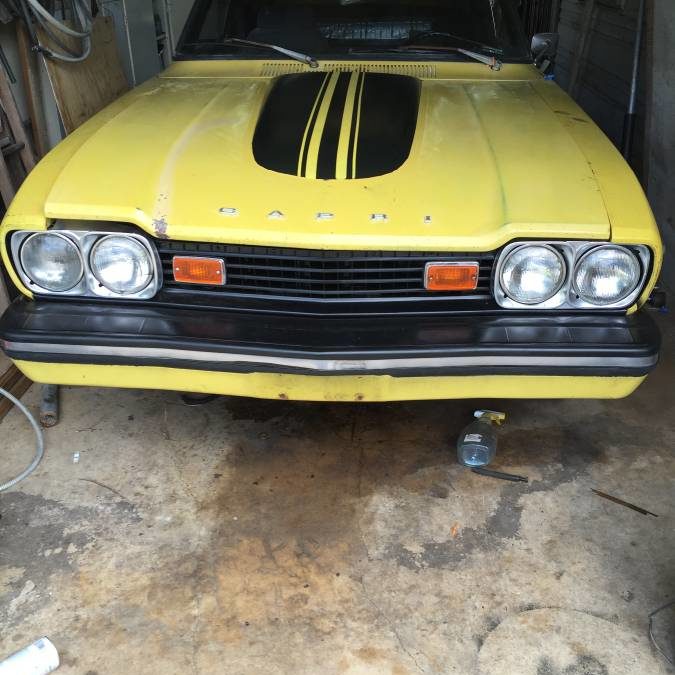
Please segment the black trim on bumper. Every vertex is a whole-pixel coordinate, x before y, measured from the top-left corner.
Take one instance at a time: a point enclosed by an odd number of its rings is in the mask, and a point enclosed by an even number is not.
[[[651,371],[658,361],[660,338],[656,325],[643,311],[627,316],[612,314],[513,313],[504,311],[478,315],[329,318],[321,317],[304,318],[220,311],[220,312],[100,303],[21,300],[15,301],[0,320],[0,337],[4,351],[13,359],[53,363],[148,365],[230,372],[274,372],[331,375],[390,374],[400,376],[426,376],[482,374],[618,376],[642,376]]]

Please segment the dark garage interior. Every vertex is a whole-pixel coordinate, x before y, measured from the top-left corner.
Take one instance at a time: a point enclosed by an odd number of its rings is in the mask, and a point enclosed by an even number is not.
[[[314,46],[301,24],[293,53],[226,51],[226,67],[243,69],[223,76],[220,51],[201,60],[204,43],[189,41],[197,21],[216,21],[225,1],[191,14],[192,0],[0,0],[0,214],[5,218],[0,290],[0,542],[0,674],[140,675],[279,674],[402,675],[664,675],[675,672],[675,326],[671,306],[675,286],[675,3],[664,0],[514,0],[510,6],[526,44],[547,43],[535,74],[536,49],[519,60],[472,37],[429,56],[410,39],[383,68],[376,48],[354,47],[348,58],[371,66],[298,63]],[[162,305],[143,315],[151,297],[143,290],[126,302],[132,313],[121,315],[94,266],[96,248],[83,225],[56,236],[78,242],[83,272],[64,292],[95,282],[83,297],[26,297],[30,237],[16,239],[16,229],[45,230],[31,215],[34,207],[46,219],[94,220],[75,199],[79,190],[97,206],[110,202],[138,231],[118,226],[105,235],[142,248],[163,277]],[[552,252],[577,273],[551,240],[606,239],[638,261],[644,289],[657,264],[652,240],[635,240],[646,205],[624,194],[632,186],[620,152],[645,193],[663,243],[663,266],[653,287],[602,309],[584,303],[580,281],[556,309],[562,278],[539,312],[506,291],[499,301],[509,254],[524,240]],[[439,364],[424,365],[409,396],[367,384],[385,373],[358,371],[375,340],[398,339],[377,363],[392,360],[412,333],[442,356],[468,334],[480,334],[482,371],[457,370],[468,388],[429,372]],[[521,331],[530,331],[521,358],[547,359],[562,339],[588,357],[611,352],[617,363],[629,347],[659,332],[658,363],[632,394],[619,388],[629,372],[554,368],[520,380],[513,359]],[[214,365],[235,331],[213,306],[246,315],[258,365],[269,335],[295,348],[265,373],[253,365],[231,377],[247,389],[225,392],[212,383],[228,368]],[[370,266],[378,256],[378,294],[398,267],[425,275],[419,291],[408,281],[406,310],[395,317],[391,298],[331,290],[325,272]],[[486,298],[429,310],[421,293],[433,290],[429,267],[450,249],[451,267],[475,260],[475,294],[486,284]],[[183,184],[196,219],[206,212],[199,200],[215,189],[220,221],[197,222],[188,245],[172,205],[141,219],[144,203],[112,203],[122,194],[141,199],[137,182],[150,175],[161,152],[162,172],[150,188],[159,205],[170,202]],[[248,106],[265,106],[267,116],[280,99],[302,143],[282,179],[260,164],[263,143],[291,144],[246,118]],[[499,223],[514,236],[482,249],[485,232],[465,225],[461,248],[442,248],[438,212],[462,219],[470,204],[476,214],[526,214]],[[132,341],[113,343],[109,327],[118,318],[142,335],[157,323],[175,332],[171,350],[142,366],[121,361]],[[338,239],[342,222],[329,199],[359,206],[375,194],[385,200],[349,245]],[[97,337],[98,353],[82,340],[62,362],[28,355],[30,330],[57,353],[76,322]],[[391,169],[391,188],[382,168],[406,132],[404,77],[422,81],[412,117],[410,158]],[[307,353],[345,335],[350,342],[330,363],[354,372],[306,375]],[[239,296],[215,300],[216,284],[254,283],[236,265],[280,276],[283,298],[271,298],[275,276]],[[282,206],[256,225],[236,226],[248,205],[266,201],[274,174]],[[496,440],[496,456],[470,464],[461,448],[482,432]],[[189,296],[178,285],[191,255],[211,277]],[[578,200],[556,205],[551,175],[561,176],[568,152],[574,136],[575,170],[557,190]],[[329,204],[312,225],[296,226],[293,217],[317,194]],[[313,142],[320,124],[336,128],[330,179],[324,180],[325,137]],[[191,341],[214,351],[190,368],[172,352]],[[396,214],[426,200],[439,210],[401,228]],[[77,29],[83,12],[93,15],[85,37],[61,32],[44,14]],[[452,161],[448,176],[468,181],[437,190],[433,171]],[[95,386],[80,362],[118,371]],[[334,5],[351,17],[372,0],[308,3]],[[463,0],[425,3],[441,16],[463,5]],[[612,235],[593,234],[598,203]],[[253,151],[237,151],[236,133],[255,137]],[[358,139],[371,127],[387,141],[369,146]],[[229,228],[240,239],[213,238],[213,222]],[[527,203],[550,215],[550,220],[527,221]],[[347,110],[334,122],[330,103],[341,94]],[[596,124],[617,150],[595,150],[606,141],[586,130]],[[269,27],[247,35],[269,44],[277,35]],[[585,213],[588,221],[557,222],[557,213]],[[493,13],[511,0],[475,2]],[[462,321],[448,328],[442,317],[463,311]],[[311,97],[298,84],[308,72],[313,76]],[[404,243],[427,232],[429,248]],[[59,146],[77,160],[60,168]],[[315,286],[296,298],[297,278]],[[44,456],[33,461],[37,436],[44,440]],[[420,39],[437,34],[418,19]],[[493,332],[509,343],[490,351]],[[162,358],[179,374],[169,384]],[[338,188],[358,182],[366,196]],[[492,317],[486,327],[471,322],[484,314]],[[296,87],[284,100],[279,82]],[[244,185],[248,175],[260,175],[260,185]],[[54,337],[41,327],[53,315]],[[343,395],[340,377],[357,387]],[[177,336],[183,311],[188,335]],[[578,346],[593,327],[594,342]],[[533,115],[546,106],[546,124]]]

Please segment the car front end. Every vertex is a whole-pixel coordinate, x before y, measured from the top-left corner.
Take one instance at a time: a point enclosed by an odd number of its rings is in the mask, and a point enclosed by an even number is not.
[[[510,57],[503,46],[498,67],[457,52],[375,50],[370,42],[345,54],[319,53],[318,67],[237,50],[195,46],[164,73],[128,94],[74,132],[36,167],[7,213],[0,231],[3,261],[21,295],[0,320],[1,347],[27,376],[42,383],[163,389],[294,400],[363,401],[470,398],[617,398],[630,394],[657,364],[660,335],[644,308],[658,277],[663,253],[659,233],[641,188],[622,158],[583,111],[521,55]],[[341,43],[366,25],[356,6],[350,22],[317,22]],[[182,42],[187,46],[205,20],[198,2]],[[425,8],[417,9],[417,21],[426,26]]]

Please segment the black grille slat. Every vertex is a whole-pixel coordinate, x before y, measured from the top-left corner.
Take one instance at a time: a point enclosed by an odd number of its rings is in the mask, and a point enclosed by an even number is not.
[[[315,268],[299,267],[277,266],[253,265],[245,265],[237,263],[227,262],[226,263],[229,270],[238,270],[238,269],[264,272],[291,271],[297,273],[320,274],[325,275],[348,272],[352,274],[379,274],[384,271],[391,273],[423,272],[424,268],[419,266],[413,267],[362,268],[356,267],[346,269],[338,266],[332,267]]]
[[[357,285],[390,284],[418,283],[420,279],[419,276],[411,277],[387,278],[363,279],[352,279],[339,278],[330,279],[326,277],[318,278],[305,278],[277,276],[270,276],[258,277],[254,275],[233,274],[228,272],[227,277],[229,284],[233,280],[252,280],[261,279],[266,281],[286,283],[287,282],[295,282],[300,285],[305,284],[313,285],[318,284]]]
[[[274,272],[292,272],[300,274],[302,273],[316,275],[343,274],[347,272],[351,274],[370,274],[375,275],[383,272],[392,273],[408,273],[413,272],[422,274],[424,270],[424,266],[406,267],[391,267],[367,268],[351,267],[347,268],[339,266],[331,267],[314,268],[276,265],[272,266],[260,265],[248,265],[240,263],[235,263],[226,260],[226,265],[231,274],[236,270],[253,271],[257,273]],[[164,261],[165,268],[170,271],[172,270],[172,261]]]
[[[382,298],[386,302],[407,299],[431,300],[446,299],[459,303],[478,302],[488,303],[492,301],[490,283],[495,255],[491,253],[396,252],[364,251],[332,251],[182,242],[164,240],[158,242],[165,288],[172,291],[189,293],[197,290],[202,295],[224,298],[238,296],[274,300],[274,298],[336,301],[354,299],[358,301]],[[467,292],[429,292],[424,287],[424,270],[427,263],[436,261],[475,261],[479,263],[478,288]],[[182,255],[222,258],[225,263],[227,283],[222,286],[188,285],[175,282],[173,278],[173,257]]]
[[[313,290],[305,290],[302,296],[313,297],[346,297],[343,291]],[[405,297],[419,297],[417,290],[383,289],[378,292],[388,296],[394,295]],[[298,297],[297,292],[293,289],[288,289],[276,287],[273,293],[268,293],[269,297],[273,297],[279,295]],[[231,290],[244,291],[249,295],[256,295],[260,290],[260,286],[243,286],[239,285]],[[347,297],[365,297],[374,296],[371,289],[360,291],[350,291]],[[459,298],[483,299],[484,295],[476,295],[475,291],[455,295]],[[202,287],[206,288],[216,289],[220,287]],[[172,288],[179,287],[174,284]]]

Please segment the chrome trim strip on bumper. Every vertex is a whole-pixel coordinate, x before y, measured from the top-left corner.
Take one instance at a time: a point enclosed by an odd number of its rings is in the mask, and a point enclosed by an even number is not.
[[[348,373],[356,371],[370,371],[389,372],[398,370],[485,367],[614,368],[652,368],[658,361],[658,355],[634,357],[532,356],[487,356],[427,357],[345,360],[284,357],[163,348],[133,347],[113,347],[16,342],[4,341],[5,351],[47,355],[51,354],[108,357],[112,355],[140,360],[159,360],[227,364],[256,364],[269,367],[285,367],[319,373]]]

